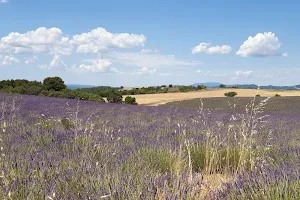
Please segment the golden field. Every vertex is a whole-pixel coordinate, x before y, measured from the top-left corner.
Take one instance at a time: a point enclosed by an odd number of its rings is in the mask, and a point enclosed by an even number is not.
[[[250,97],[254,96],[258,94],[265,97],[269,96],[273,96],[276,94],[278,94],[282,96],[300,96],[300,90],[275,90],[241,89],[205,89],[207,90],[195,91],[191,92],[173,93],[150,94],[136,95],[131,95],[129,96],[135,97],[139,105],[144,105],[155,106],[175,101],[179,101],[198,98],[224,97],[224,93],[234,91],[238,93],[237,97]],[[125,100],[126,96],[124,96]]]

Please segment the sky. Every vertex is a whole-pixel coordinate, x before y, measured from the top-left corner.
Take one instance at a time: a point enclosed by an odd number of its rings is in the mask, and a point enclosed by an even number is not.
[[[82,1],[60,0],[43,1],[37,0],[0,0],[0,80],[9,79],[25,79],[42,81],[45,77],[59,76],[68,84],[98,85],[113,86],[144,86],[168,84],[190,85],[195,83],[216,82],[227,84],[290,85],[300,84],[300,66],[299,62],[300,54],[300,28],[299,24],[300,16],[300,1],[292,0],[254,0],[250,1],[230,0],[187,0],[183,1],[155,0],[148,1],[138,0],[117,1],[87,0]]]

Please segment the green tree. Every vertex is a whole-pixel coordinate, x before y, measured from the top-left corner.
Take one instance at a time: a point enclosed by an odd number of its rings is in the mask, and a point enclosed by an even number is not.
[[[44,79],[43,83],[43,87],[46,91],[47,90],[61,91],[67,88],[63,80],[59,77],[49,77],[45,79]]]
[[[136,98],[129,96],[128,95],[125,99],[125,104],[130,104],[137,105]]]
[[[227,87],[223,84],[222,84],[218,87],[222,88],[226,88]]]
[[[115,91],[112,91],[112,92],[108,94],[107,98],[108,102],[113,103],[122,103],[122,95],[119,93]]]

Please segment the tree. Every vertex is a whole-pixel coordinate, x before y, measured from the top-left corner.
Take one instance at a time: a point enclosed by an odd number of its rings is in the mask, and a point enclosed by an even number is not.
[[[237,92],[228,92],[223,94],[228,97],[233,97],[237,95]]]
[[[206,89],[206,86],[204,85],[198,85],[197,88],[199,90]]]
[[[46,91],[47,90],[62,91],[63,90],[67,88],[67,87],[64,82],[60,77],[49,77],[45,79],[44,79],[43,83],[43,87]]]
[[[130,104],[137,105],[136,98],[129,96],[128,95],[125,99],[125,104]]]
[[[169,88],[172,88],[174,86],[171,84],[169,84]]]
[[[107,97],[108,102],[113,103],[122,103],[122,95],[119,93],[115,91],[113,91],[109,93]]]
[[[223,84],[222,84],[218,87],[222,88],[226,88],[227,87]]]

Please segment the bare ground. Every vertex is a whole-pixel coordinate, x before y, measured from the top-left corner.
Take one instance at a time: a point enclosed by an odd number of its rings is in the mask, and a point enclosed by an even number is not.
[[[300,90],[269,90],[247,89],[206,89],[208,90],[195,91],[191,92],[179,93],[170,93],[154,94],[136,95],[132,95],[130,96],[135,97],[139,105],[144,105],[155,106],[175,101],[187,100],[191,99],[200,98],[223,97],[224,97],[224,93],[233,91],[237,92],[239,97],[252,97],[258,94],[262,96],[262,97],[273,96],[276,94],[278,94],[282,96],[300,96]],[[126,97],[125,95],[124,98]]]

